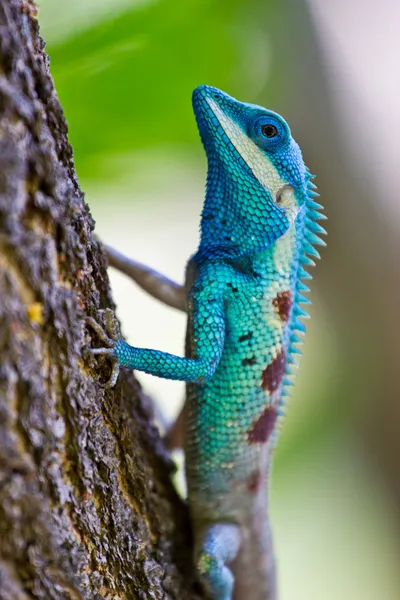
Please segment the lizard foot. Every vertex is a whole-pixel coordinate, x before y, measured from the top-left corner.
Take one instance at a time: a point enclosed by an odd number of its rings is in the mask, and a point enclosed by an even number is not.
[[[90,348],[86,350],[87,353],[93,355],[110,355],[112,362],[112,370],[110,378],[103,387],[110,388],[114,387],[118,378],[120,366],[117,358],[115,354],[114,346],[116,341],[120,338],[119,326],[114,314],[109,308],[105,310],[101,310],[98,312],[104,316],[106,326],[105,330],[93,317],[86,317],[86,322],[96,333],[100,339],[105,345],[105,347],[95,348]]]

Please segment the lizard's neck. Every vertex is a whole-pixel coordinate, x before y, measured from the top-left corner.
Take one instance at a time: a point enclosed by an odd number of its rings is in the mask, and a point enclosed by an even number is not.
[[[220,162],[209,158],[209,164],[206,195],[201,220],[201,239],[199,249],[199,254],[206,257],[230,258],[234,259],[252,256],[268,249],[275,240],[276,233],[268,225],[268,213],[266,207],[268,203],[268,194],[259,182],[249,174],[244,173],[228,172],[226,167]],[[282,224],[277,222],[276,229],[282,228]],[[285,229],[278,232],[283,235]]]

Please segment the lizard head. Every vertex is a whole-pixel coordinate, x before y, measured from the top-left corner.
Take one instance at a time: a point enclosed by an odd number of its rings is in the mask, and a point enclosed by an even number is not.
[[[288,125],[281,116],[260,106],[240,102],[216,88],[203,85],[193,91],[193,106],[202,141],[208,158],[208,171],[207,194],[203,215],[202,229],[204,234],[204,216],[208,220],[206,232],[209,238],[221,235],[221,220],[229,233],[226,245],[242,249],[240,253],[257,251],[268,247],[284,234],[295,220],[306,200],[307,171],[299,147],[293,139]],[[219,207],[212,199],[219,195]]]

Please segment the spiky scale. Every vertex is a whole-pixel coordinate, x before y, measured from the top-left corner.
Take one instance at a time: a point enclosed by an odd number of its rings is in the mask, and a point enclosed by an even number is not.
[[[320,259],[320,255],[319,253],[310,243],[306,242],[304,245],[304,251],[305,253],[315,257],[315,258]]]
[[[322,246],[326,246],[326,242],[313,233],[312,232],[308,232],[307,237],[308,241],[312,244],[320,245]]]
[[[298,361],[296,356],[294,355],[299,354],[294,351],[295,347],[291,348],[290,347],[290,352],[288,356],[287,361],[289,365],[298,366]],[[301,352],[300,353],[301,355]]]
[[[320,204],[308,198],[306,202],[308,207],[308,208],[319,211],[319,210],[323,210],[323,206]]]
[[[313,260],[306,255],[304,255],[300,258],[300,262],[302,265],[314,267],[316,264]]]
[[[293,333],[292,333],[290,337],[290,344],[303,343],[303,341],[297,334]]]
[[[309,314],[303,309],[299,306],[296,306],[294,310],[294,314],[298,317],[307,318],[309,318]],[[296,322],[297,324],[297,321]]]
[[[297,285],[297,290],[302,291],[300,292],[308,293],[310,290],[310,288],[301,281],[299,281]]]
[[[327,220],[327,216],[325,214],[321,213],[316,210],[311,210],[309,211],[308,212],[308,218],[311,220],[317,221],[318,220]]]
[[[294,330],[295,330],[301,333],[301,334],[305,334],[306,332],[306,327],[304,323],[297,318],[295,318],[293,322],[293,326]]]
[[[312,275],[307,272],[306,270],[301,267],[299,269],[299,277],[303,279],[307,279],[310,280],[312,279]]]
[[[292,344],[291,344],[289,348],[290,348],[290,352],[293,356],[293,354],[302,355],[302,351],[296,346]]]
[[[300,304],[311,304],[311,300],[308,298],[300,294],[297,294],[296,299],[297,303]]]
[[[327,233],[325,229],[317,223],[313,221],[310,221],[307,225],[311,231],[321,234],[326,235]]]

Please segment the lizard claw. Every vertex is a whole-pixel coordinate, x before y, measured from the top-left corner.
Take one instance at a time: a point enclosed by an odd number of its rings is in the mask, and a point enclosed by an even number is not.
[[[113,313],[110,309],[98,311],[104,316],[106,323],[106,330],[92,317],[86,317],[86,322],[96,333],[106,347],[94,348],[90,348],[86,350],[87,353],[93,355],[109,355],[112,360],[112,372],[110,378],[103,387],[110,388],[114,387],[118,378],[120,366],[118,361],[114,353],[114,345],[116,340],[120,337],[118,324]]]
[[[109,388],[113,388],[115,385],[117,381],[119,374],[120,370],[120,366],[117,360],[115,359],[114,358],[113,362],[111,375],[109,380],[105,383],[104,387]]]
[[[110,338],[115,341],[121,337],[120,334],[119,325],[114,313],[112,310],[107,308],[108,309],[101,309],[97,312],[104,317],[106,324],[106,329],[109,333]]]
[[[119,335],[119,330],[117,322],[113,313],[110,309],[97,311],[105,318],[106,324],[106,330],[92,317],[86,317],[86,323],[92,327],[99,337],[105,344],[109,348],[113,348],[114,342],[118,339]]]

